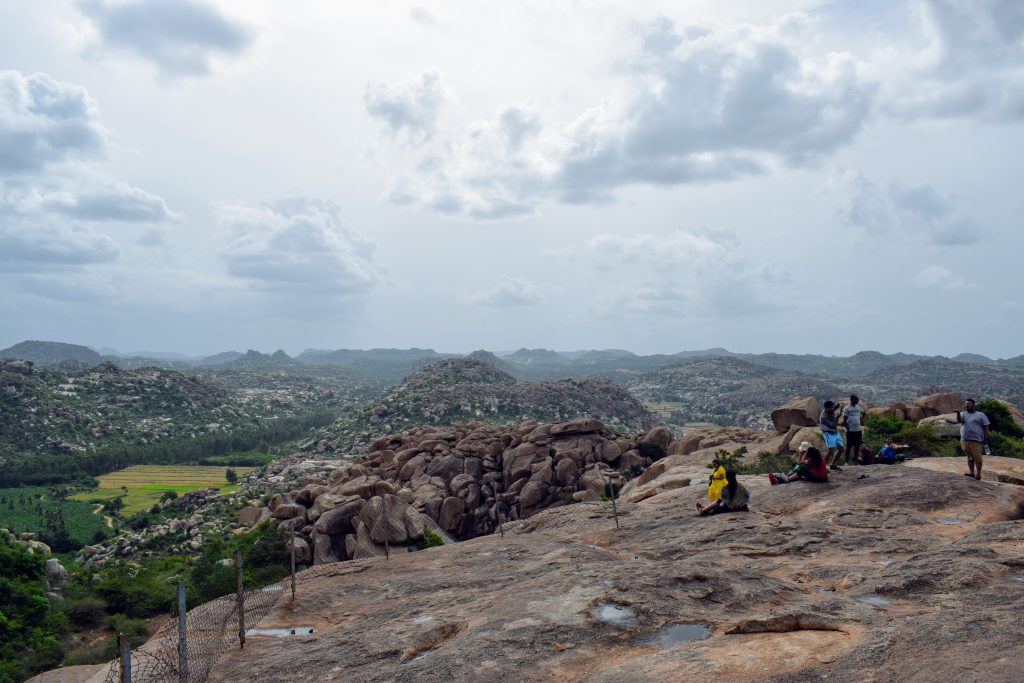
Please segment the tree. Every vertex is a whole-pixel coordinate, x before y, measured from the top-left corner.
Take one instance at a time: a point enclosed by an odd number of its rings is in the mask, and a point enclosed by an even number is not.
[[[228,468],[225,473],[225,479],[229,484],[233,484],[237,483],[238,479],[238,475],[233,468]]]

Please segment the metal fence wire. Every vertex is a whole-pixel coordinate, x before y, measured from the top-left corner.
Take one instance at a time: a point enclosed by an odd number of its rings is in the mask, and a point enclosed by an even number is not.
[[[236,594],[230,594],[213,600],[187,612],[185,622],[185,658],[180,657],[179,642],[179,617],[175,616],[163,623],[145,645],[131,652],[129,665],[123,675],[121,660],[114,660],[105,679],[106,683],[120,683],[127,679],[135,683],[204,683],[221,655],[228,647],[240,645],[239,630],[239,602]],[[284,582],[243,591],[244,621],[246,628],[256,627],[287,591]],[[184,668],[180,662],[188,662]]]

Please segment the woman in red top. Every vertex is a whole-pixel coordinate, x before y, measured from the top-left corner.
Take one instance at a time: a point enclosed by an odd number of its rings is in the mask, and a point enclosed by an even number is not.
[[[797,480],[803,480],[813,482],[828,482],[828,470],[823,457],[818,449],[810,446],[807,442],[803,442],[800,447],[800,451],[805,453],[802,460],[793,470],[784,474],[771,473],[768,475],[772,485],[787,483]]]

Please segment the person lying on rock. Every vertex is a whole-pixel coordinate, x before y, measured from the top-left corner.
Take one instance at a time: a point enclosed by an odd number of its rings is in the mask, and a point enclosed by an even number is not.
[[[708,496],[711,501],[718,501],[720,497],[720,493],[726,482],[726,471],[719,460],[716,458],[711,461],[712,472],[709,478],[709,483]]]
[[[748,511],[749,493],[745,487],[738,482],[736,472],[731,469],[725,471],[726,482],[721,490],[719,499],[706,506],[702,506],[698,501],[696,505],[699,515],[711,515],[728,512]]]
[[[811,446],[807,441],[801,443],[797,453],[804,453],[801,461],[790,472],[783,474],[769,473],[768,477],[772,485],[783,484],[798,480],[813,482],[828,482],[828,471],[823,457],[818,449]]]
[[[829,469],[837,471],[843,470],[838,463],[844,448],[844,442],[838,430],[838,418],[835,412],[839,406],[830,400],[826,400],[819,421],[827,452],[826,459]]]
[[[892,435],[888,435],[884,446],[877,456],[879,462],[887,464],[893,464],[905,461],[907,457],[897,452],[908,449],[910,445],[902,444],[896,444]]]

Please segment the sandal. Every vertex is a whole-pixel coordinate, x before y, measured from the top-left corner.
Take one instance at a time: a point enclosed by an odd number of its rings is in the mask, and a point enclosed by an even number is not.
[[[773,473],[769,473],[768,475],[771,485],[777,485],[779,482],[777,476]]]

